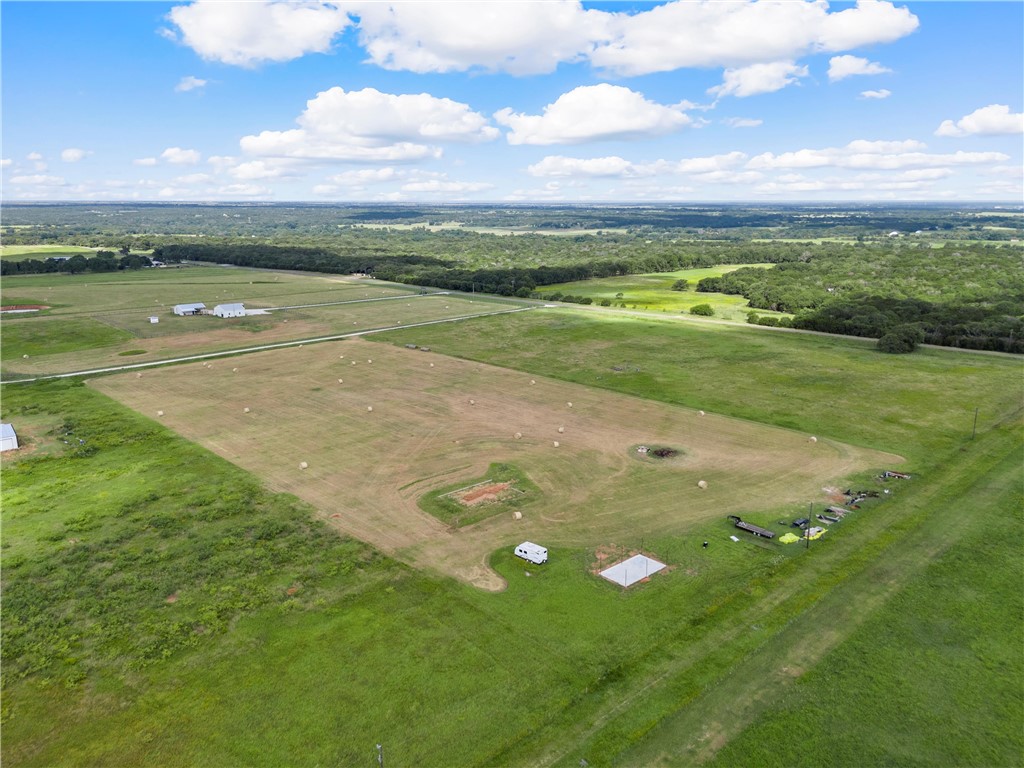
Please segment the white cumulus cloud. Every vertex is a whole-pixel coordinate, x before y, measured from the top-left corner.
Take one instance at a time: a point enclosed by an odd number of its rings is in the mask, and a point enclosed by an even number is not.
[[[799,81],[799,79],[808,75],[808,67],[798,65],[791,61],[779,61],[767,63],[759,63],[736,69],[725,69],[722,84],[708,89],[708,93],[720,98],[726,96],[747,97],[764,93],[774,92]]]
[[[197,164],[201,158],[200,154],[197,150],[191,149],[185,149],[178,147],[169,147],[162,152],[160,157],[171,164],[182,165]]]
[[[739,118],[728,118],[722,121],[727,125],[734,128],[742,128],[757,127],[763,124],[763,119]]]
[[[841,80],[851,76],[881,74],[893,71],[877,62],[872,62],[867,59],[851,55],[842,55],[834,57],[829,60],[828,79],[833,82]]]
[[[583,159],[560,156],[548,156],[527,168],[529,174],[540,177],[632,177],[650,175],[650,171],[646,170],[620,157],[616,156]]]
[[[1024,113],[1011,113],[1008,105],[993,104],[978,109],[955,122],[951,120],[944,120],[935,132],[935,135],[946,137],[962,137],[976,135],[1003,135],[1024,133]]]
[[[65,178],[51,175],[36,174],[34,175],[22,175],[12,177],[8,182],[14,185],[41,186],[62,186],[66,184]]]
[[[684,0],[665,4],[633,15],[615,14],[609,21],[609,41],[598,41],[590,58],[595,65],[611,69],[622,75],[638,75],[687,67],[740,67],[751,64],[792,60],[806,54],[821,51],[842,51],[873,44],[891,42],[915,31],[919,20],[905,8],[897,8],[892,3],[873,0],[859,0],[855,7],[831,14],[826,2],[689,2]]]
[[[252,67],[264,62],[280,62],[294,59],[309,53],[323,53],[329,51],[333,38],[350,23],[349,15],[333,3],[250,0],[243,2],[220,2],[216,0],[199,0],[188,5],[178,6],[169,11],[168,18],[180,30],[180,40],[205,59],[239,66]]]
[[[679,105],[662,105],[646,99],[643,95],[622,86],[599,84],[592,86],[580,86],[562,95],[554,102],[546,106],[541,115],[518,114],[506,107],[495,114],[495,121],[512,129],[507,137],[510,144],[544,145],[577,143],[610,139],[630,139],[661,135],[681,129],[692,122]]]
[[[77,162],[85,158],[91,152],[78,148],[67,148],[61,151],[61,157],[62,161],[69,163]]]
[[[953,166],[960,165],[979,165],[1005,161],[1010,156],[997,152],[978,152],[930,153],[922,151],[926,146],[917,141],[875,141],[857,140],[839,148],[805,149],[777,154],[767,152],[750,159],[746,167],[752,170],[787,170],[832,167],[854,169],[880,169],[891,170]]]
[[[483,115],[473,111],[465,104],[423,93],[404,95],[383,93],[372,88],[348,92],[338,86],[320,93],[308,102],[305,110],[296,120],[300,128],[281,131],[267,131],[241,138],[241,148],[249,155],[367,162],[412,161],[441,156],[441,149],[420,142],[480,142],[494,139],[500,134]]]
[[[157,158],[153,157],[145,157],[143,158],[137,158],[132,161],[134,165],[141,166],[155,166],[158,162]]]
[[[372,63],[387,69],[420,72],[446,72],[479,69],[525,75],[553,72],[559,63],[578,60],[592,48],[594,39],[605,39],[609,13],[585,9],[576,0],[547,0],[543,2],[509,2],[505,0],[489,0],[485,2],[370,2],[354,4],[353,11],[359,18],[360,39]]]
[[[4,159],[0,159],[0,167],[8,167],[12,165],[12,159],[10,158],[2,158]]]
[[[878,100],[885,99],[892,95],[888,89],[880,89],[878,90],[868,90],[860,92],[860,98],[865,99],[873,99]]]
[[[494,188],[493,184],[482,182],[470,182],[448,181],[436,179],[432,180],[411,182],[405,184],[400,188],[405,192],[462,194],[483,191]]]
[[[174,89],[177,92],[187,92],[204,87],[208,81],[194,76],[189,75],[182,78]]]
[[[370,63],[389,69],[422,73],[479,70],[526,75],[553,72],[560,63],[583,61],[626,77],[690,67],[738,67],[797,58],[815,52],[837,52],[894,41],[913,32],[920,22],[909,10],[878,0],[859,0],[854,7],[833,13],[823,0],[701,2],[677,0],[634,12],[585,7],[577,0],[459,2],[452,0],[421,2],[391,2],[364,0],[343,3],[306,0],[291,2],[201,0],[172,9],[168,18],[178,31],[161,30],[161,34],[189,46],[204,58],[249,67],[267,61],[286,61],[309,53],[329,51],[333,40],[351,24],[356,26]]]

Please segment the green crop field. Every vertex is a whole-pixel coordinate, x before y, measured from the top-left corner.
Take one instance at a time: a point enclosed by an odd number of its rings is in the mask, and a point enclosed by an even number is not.
[[[613,306],[661,312],[688,313],[691,307],[700,304],[711,304],[717,318],[744,323],[750,310],[744,297],[717,293],[702,293],[696,291],[697,282],[706,277],[716,277],[743,267],[772,268],[773,264],[739,264],[664,273],[600,278],[545,286],[538,291],[543,297],[554,293],[591,298],[595,304],[605,300],[612,302]],[[672,285],[681,279],[689,281],[687,291],[672,291]],[[758,310],[758,314],[781,317],[789,315],[768,310]]]
[[[427,344],[472,376],[473,360],[508,369],[507,376],[586,390],[595,402],[608,395],[768,424],[906,457],[912,481],[888,483],[889,497],[856,512],[807,549],[777,550],[746,537],[733,544],[727,520],[711,518],[642,540],[672,568],[625,592],[593,575],[594,548],[568,544],[551,548],[551,562],[539,568],[517,560],[505,546],[487,558],[508,588],[492,594],[426,570],[413,570],[313,521],[313,510],[289,496],[269,493],[241,469],[92,389],[70,382],[4,386],[1,417],[23,426],[26,450],[4,458],[3,758],[8,765],[373,765],[380,742],[390,765],[501,765],[795,765],[850,764],[1019,765],[1022,760],[1024,665],[1021,657],[1020,362],[1009,358],[929,350],[895,358],[848,340],[558,309],[385,333],[381,342]],[[314,381],[299,400],[322,397]],[[977,437],[970,439],[975,407],[979,412]]]

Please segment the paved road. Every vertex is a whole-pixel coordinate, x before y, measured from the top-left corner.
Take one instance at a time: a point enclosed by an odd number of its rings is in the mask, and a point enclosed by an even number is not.
[[[490,312],[415,323],[410,323],[356,331],[335,335],[302,339],[278,343],[261,345],[148,362],[33,377],[0,382],[0,384],[13,384],[116,372],[146,368],[191,361],[220,358],[274,349],[299,346],[307,344],[345,339],[396,330],[413,328],[499,315],[528,311],[538,308],[533,306],[527,306]]]

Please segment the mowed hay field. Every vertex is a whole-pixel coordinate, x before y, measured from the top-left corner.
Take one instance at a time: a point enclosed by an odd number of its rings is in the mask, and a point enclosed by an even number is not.
[[[90,384],[259,476],[274,490],[291,493],[313,505],[334,527],[418,567],[433,568],[488,590],[502,589],[504,581],[486,565],[494,549],[529,539],[548,545],[590,547],[637,535],[670,535],[725,515],[825,500],[824,488],[858,472],[898,464],[899,457],[797,432],[724,417],[440,355],[353,339],[253,354],[241,358],[99,378]],[[433,489],[479,478],[493,462],[514,463],[542,490],[537,499],[520,507],[522,520],[503,514],[454,530],[418,508],[417,499]],[[637,444],[669,445],[683,453],[662,463],[637,458]]]

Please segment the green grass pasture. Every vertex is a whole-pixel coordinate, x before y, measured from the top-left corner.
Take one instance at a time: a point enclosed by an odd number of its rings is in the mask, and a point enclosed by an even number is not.
[[[40,313],[4,316],[3,374],[23,376],[58,373],[116,365],[123,362],[122,352],[144,350],[135,363],[201,353],[461,315],[472,315],[511,305],[498,298],[419,297],[420,288],[377,281],[335,276],[212,267],[185,267],[93,275],[35,275],[4,278],[1,301],[6,304],[43,304],[52,308]],[[271,307],[302,307],[270,314],[224,319],[211,316],[181,317],[173,314],[173,304],[202,301],[211,309],[217,304],[242,300],[250,310]],[[152,324],[149,317],[157,316],[160,322]],[[365,301],[384,298],[394,301]]]
[[[690,308],[698,304],[710,303],[717,318],[741,322],[746,322],[747,313],[751,311],[744,297],[715,293],[701,293],[696,291],[697,282],[706,277],[716,277],[743,267],[772,268],[773,264],[746,264],[687,270],[665,273],[599,278],[547,286],[537,289],[544,296],[557,291],[567,295],[589,297],[596,304],[605,299],[610,301],[617,307],[624,303],[627,308],[661,312],[688,313]],[[672,291],[671,286],[679,279],[689,280],[688,291]],[[782,313],[759,310],[758,314],[789,316]]]
[[[60,256],[73,256],[77,254],[91,255],[100,249],[87,247],[66,245],[0,245],[0,259],[11,261],[18,261],[32,259],[44,260],[48,258]]]
[[[401,566],[309,522],[309,510],[288,497],[267,493],[242,471],[90,389],[69,383],[7,385],[3,392],[2,420],[24,423],[35,452],[4,458],[3,758],[11,766],[98,765],[372,765],[380,742],[390,765],[627,765],[719,763],[723,765],[1019,765],[1022,754],[1020,443],[1020,362],[999,357],[927,351],[893,359],[856,342],[725,326],[700,326],[568,310],[546,311],[386,334],[390,342],[430,344],[435,351],[836,438],[906,455],[914,478],[805,549],[767,549],[748,537],[731,543],[726,521],[714,521],[683,536],[645,537],[641,530],[613,544],[659,555],[672,569],[626,591],[593,575],[594,551],[555,547],[545,567],[531,566],[504,548],[489,558],[509,587],[497,595]],[[980,412],[977,439],[969,439],[975,406]]]

